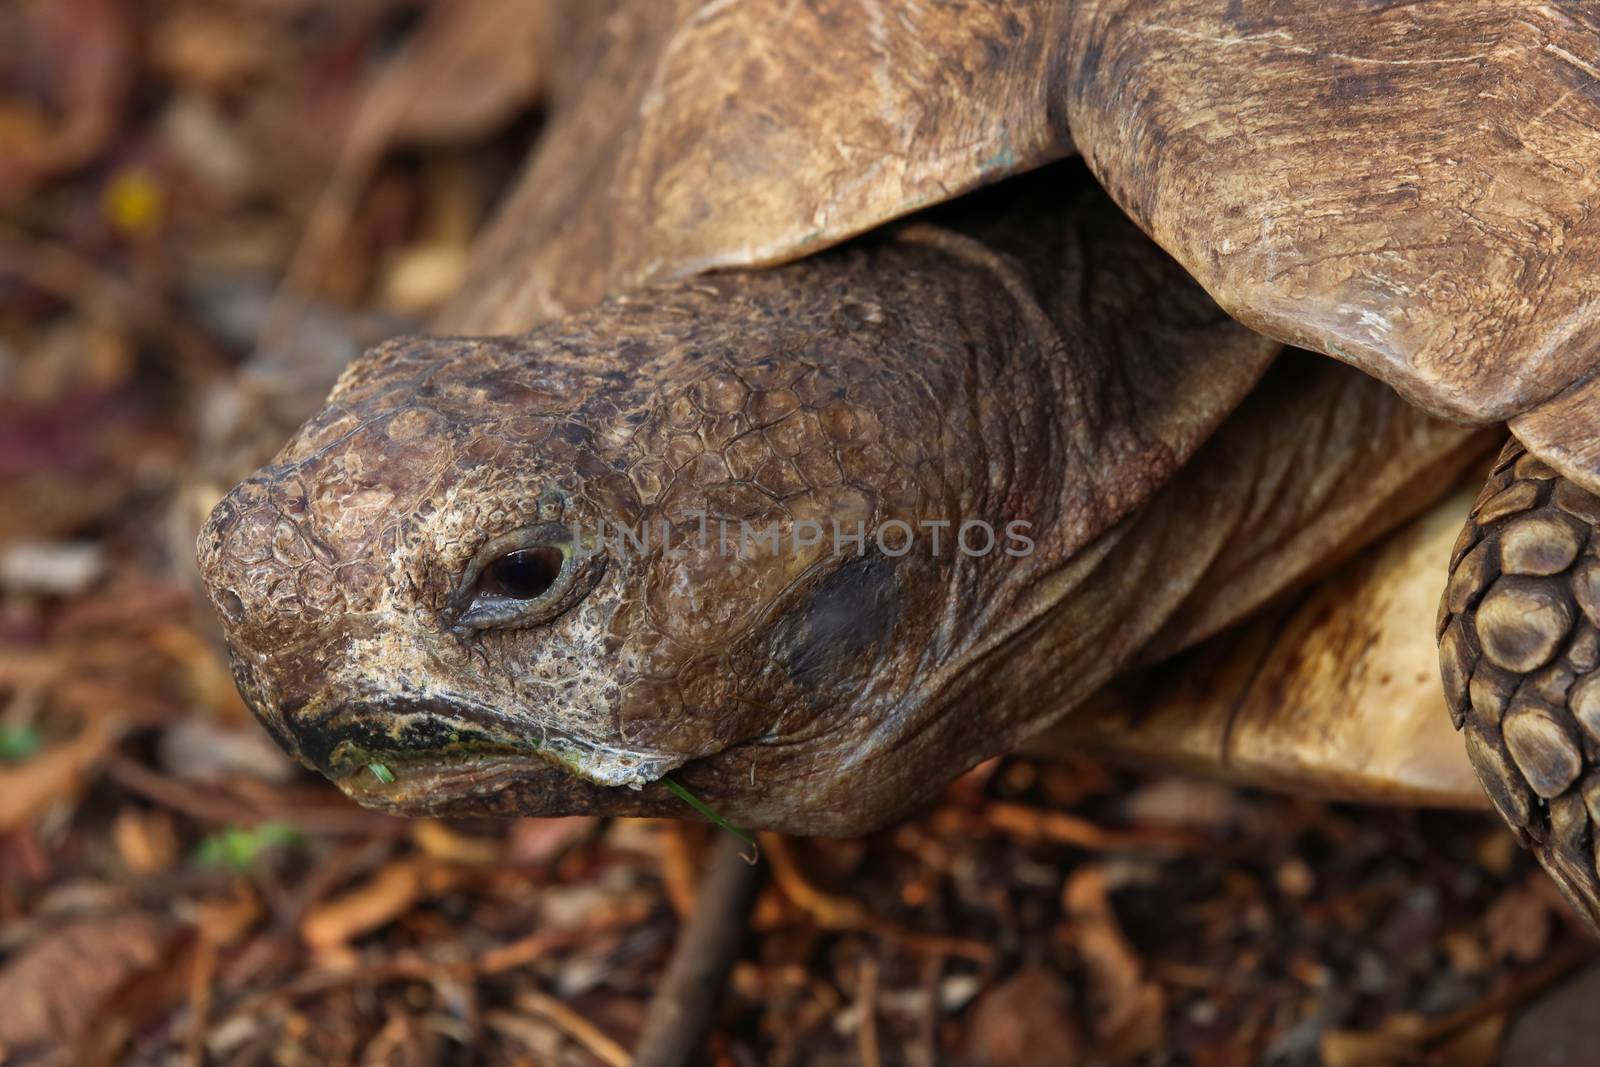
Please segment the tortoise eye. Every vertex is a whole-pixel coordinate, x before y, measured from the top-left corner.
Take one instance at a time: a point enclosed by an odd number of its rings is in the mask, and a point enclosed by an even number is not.
[[[483,545],[466,567],[454,594],[454,628],[463,632],[500,628],[519,628],[546,622],[566,612],[591,590],[605,565],[598,552],[583,552],[569,529],[551,522],[504,533]]]
[[[519,600],[533,600],[545,594],[557,583],[566,557],[558,547],[539,546],[510,552],[498,558],[482,570],[478,582],[478,592],[485,594]]]

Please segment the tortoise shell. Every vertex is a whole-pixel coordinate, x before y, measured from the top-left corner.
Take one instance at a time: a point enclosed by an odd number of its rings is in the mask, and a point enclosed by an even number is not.
[[[454,332],[510,332],[640,286],[716,269],[768,265],[800,257],[939,201],[1079,151],[1116,201],[1238,320],[1267,335],[1353,363],[1434,414],[1477,424],[1507,420],[1524,444],[1570,478],[1600,489],[1600,445],[1591,378],[1600,331],[1600,275],[1589,268],[1600,251],[1600,226],[1589,206],[1600,191],[1600,63],[1593,55],[1600,14],[1574,4],[1530,6],[1510,19],[1503,3],[1367,4],[1357,13],[1308,0],[1222,4],[1211,0],[970,0],[936,4],[696,0],[628,4],[616,0],[567,8],[552,41],[549,135],[477,253],[470,280],[438,325]]]

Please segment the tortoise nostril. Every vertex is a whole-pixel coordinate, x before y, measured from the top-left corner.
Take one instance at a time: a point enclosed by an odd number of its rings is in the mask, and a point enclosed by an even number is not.
[[[230,589],[223,589],[217,600],[219,609],[228,623],[236,625],[243,621],[245,614],[245,605],[237,593]]]

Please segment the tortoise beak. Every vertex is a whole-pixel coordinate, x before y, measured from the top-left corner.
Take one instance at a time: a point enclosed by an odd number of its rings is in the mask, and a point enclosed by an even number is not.
[[[321,711],[307,705],[282,716],[284,728],[300,759],[332,780],[340,783],[365,769],[424,762],[440,766],[464,763],[484,756],[537,758],[541,747],[516,730],[511,723],[475,707],[451,701],[400,700],[345,701]],[[375,781],[384,779],[385,770],[376,770]]]

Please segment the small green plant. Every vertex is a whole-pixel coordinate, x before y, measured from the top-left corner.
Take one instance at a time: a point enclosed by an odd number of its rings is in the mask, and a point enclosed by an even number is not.
[[[694,795],[684,786],[668,775],[661,780],[672,793],[714,824],[737,837],[750,846],[752,852],[744,857],[749,863],[754,864],[759,860],[759,848],[755,839],[749,832],[731,823],[717,812],[709,805]]]
[[[31,725],[22,725],[16,726],[0,724],[0,763],[14,763],[21,762],[37,754],[42,747],[42,737],[36,728]]]
[[[195,860],[203,866],[219,866],[242,872],[253,866],[262,852],[277,846],[295,846],[304,843],[304,837],[294,826],[286,822],[272,821],[247,828],[231,826],[203,840],[196,850]]]

